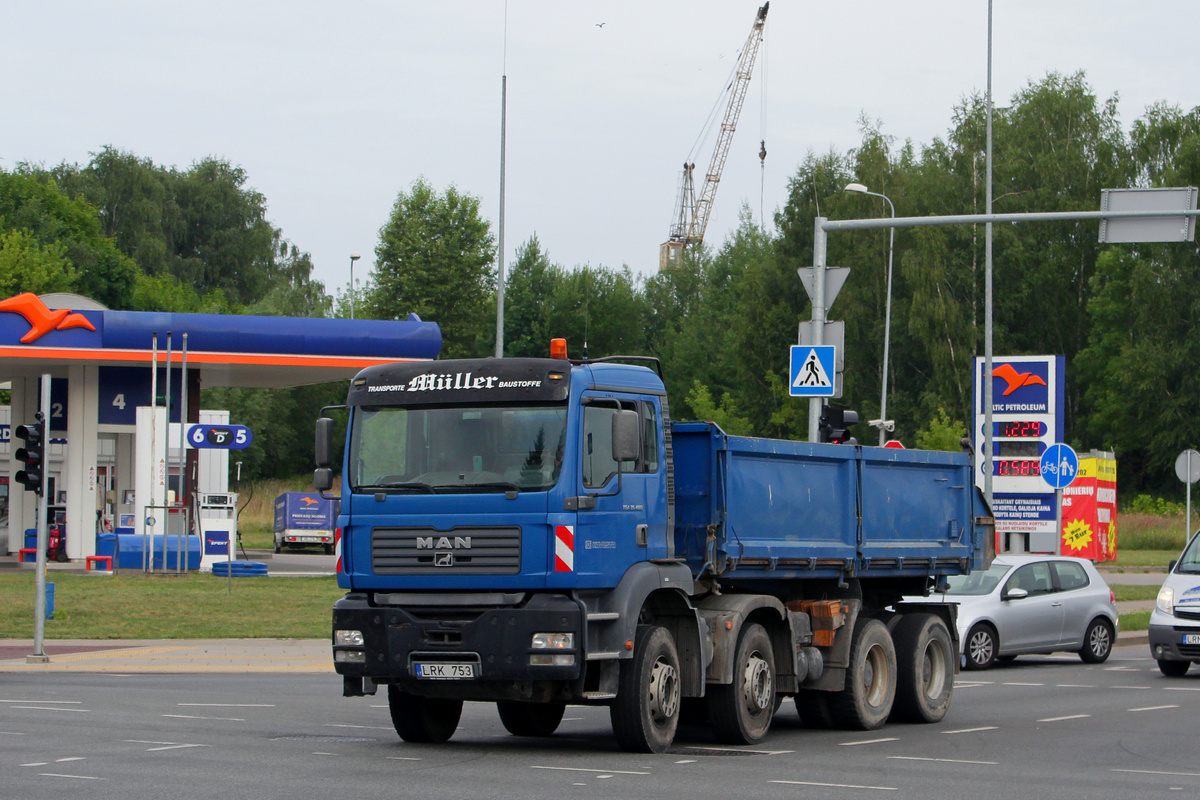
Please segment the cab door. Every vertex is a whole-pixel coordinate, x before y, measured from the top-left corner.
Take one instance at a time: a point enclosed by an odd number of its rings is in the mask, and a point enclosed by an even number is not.
[[[577,586],[614,586],[631,564],[650,558],[650,537],[665,541],[665,491],[662,487],[661,434],[657,411],[652,402],[642,398],[597,392],[586,392],[582,398],[578,470],[574,478],[580,502],[574,534],[574,569]],[[641,450],[636,461],[619,464],[613,457],[612,436],[613,417],[618,410],[638,412]],[[647,446],[648,440],[654,443],[653,449]]]

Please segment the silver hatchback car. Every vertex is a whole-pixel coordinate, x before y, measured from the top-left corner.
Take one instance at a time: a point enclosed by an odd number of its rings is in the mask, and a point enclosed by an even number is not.
[[[991,667],[996,660],[1009,661],[1019,655],[1063,651],[1077,652],[1085,663],[1101,663],[1109,658],[1119,627],[1115,596],[1090,560],[1050,555],[997,555],[989,569],[951,578],[949,591],[930,598],[958,604],[957,624],[966,669],[982,670]]]

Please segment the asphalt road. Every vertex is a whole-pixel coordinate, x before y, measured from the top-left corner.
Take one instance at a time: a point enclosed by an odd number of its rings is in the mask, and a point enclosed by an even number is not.
[[[385,696],[342,699],[338,677],[320,675],[222,675],[0,674],[0,797],[33,800],[144,798],[390,798],[682,798],[735,796],[741,798],[916,798],[934,800],[974,797],[1097,799],[1200,795],[1194,745],[1200,735],[1200,670],[1181,679],[1165,679],[1142,647],[1123,647],[1105,665],[1086,666],[1073,656],[1024,657],[990,671],[958,675],[951,713],[938,725],[889,725],[875,732],[818,731],[802,728],[789,702],[780,710],[771,736],[759,747],[718,746],[700,730],[683,728],[671,753],[655,756],[625,754],[614,745],[605,708],[570,707],[558,734],[546,740],[520,739],[506,734],[491,704],[467,703],[457,735],[445,745],[413,745],[400,742],[391,728]]]

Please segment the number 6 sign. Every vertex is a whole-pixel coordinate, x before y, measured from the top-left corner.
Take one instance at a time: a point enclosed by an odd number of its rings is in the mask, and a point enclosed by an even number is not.
[[[249,428],[239,425],[198,425],[190,426],[187,436],[188,442],[191,447],[201,449],[243,449],[249,446],[253,440],[253,436]]]

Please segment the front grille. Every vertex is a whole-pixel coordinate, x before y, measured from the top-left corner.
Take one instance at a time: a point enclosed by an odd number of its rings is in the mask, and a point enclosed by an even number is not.
[[[1200,659],[1200,645],[1179,645],[1178,650],[1181,656]]]
[[[429,528],[398,528],[378,527],[373,529],[371,543],[373,573],[380,575],[476,574],[505,575],[520,573],[521,533],[520,527],[459,527],[446,531]]]
[[[1183,619],[1200,620],[1200,610],[1193,607],[1174,606],[1174,612],[1175,616]]]

